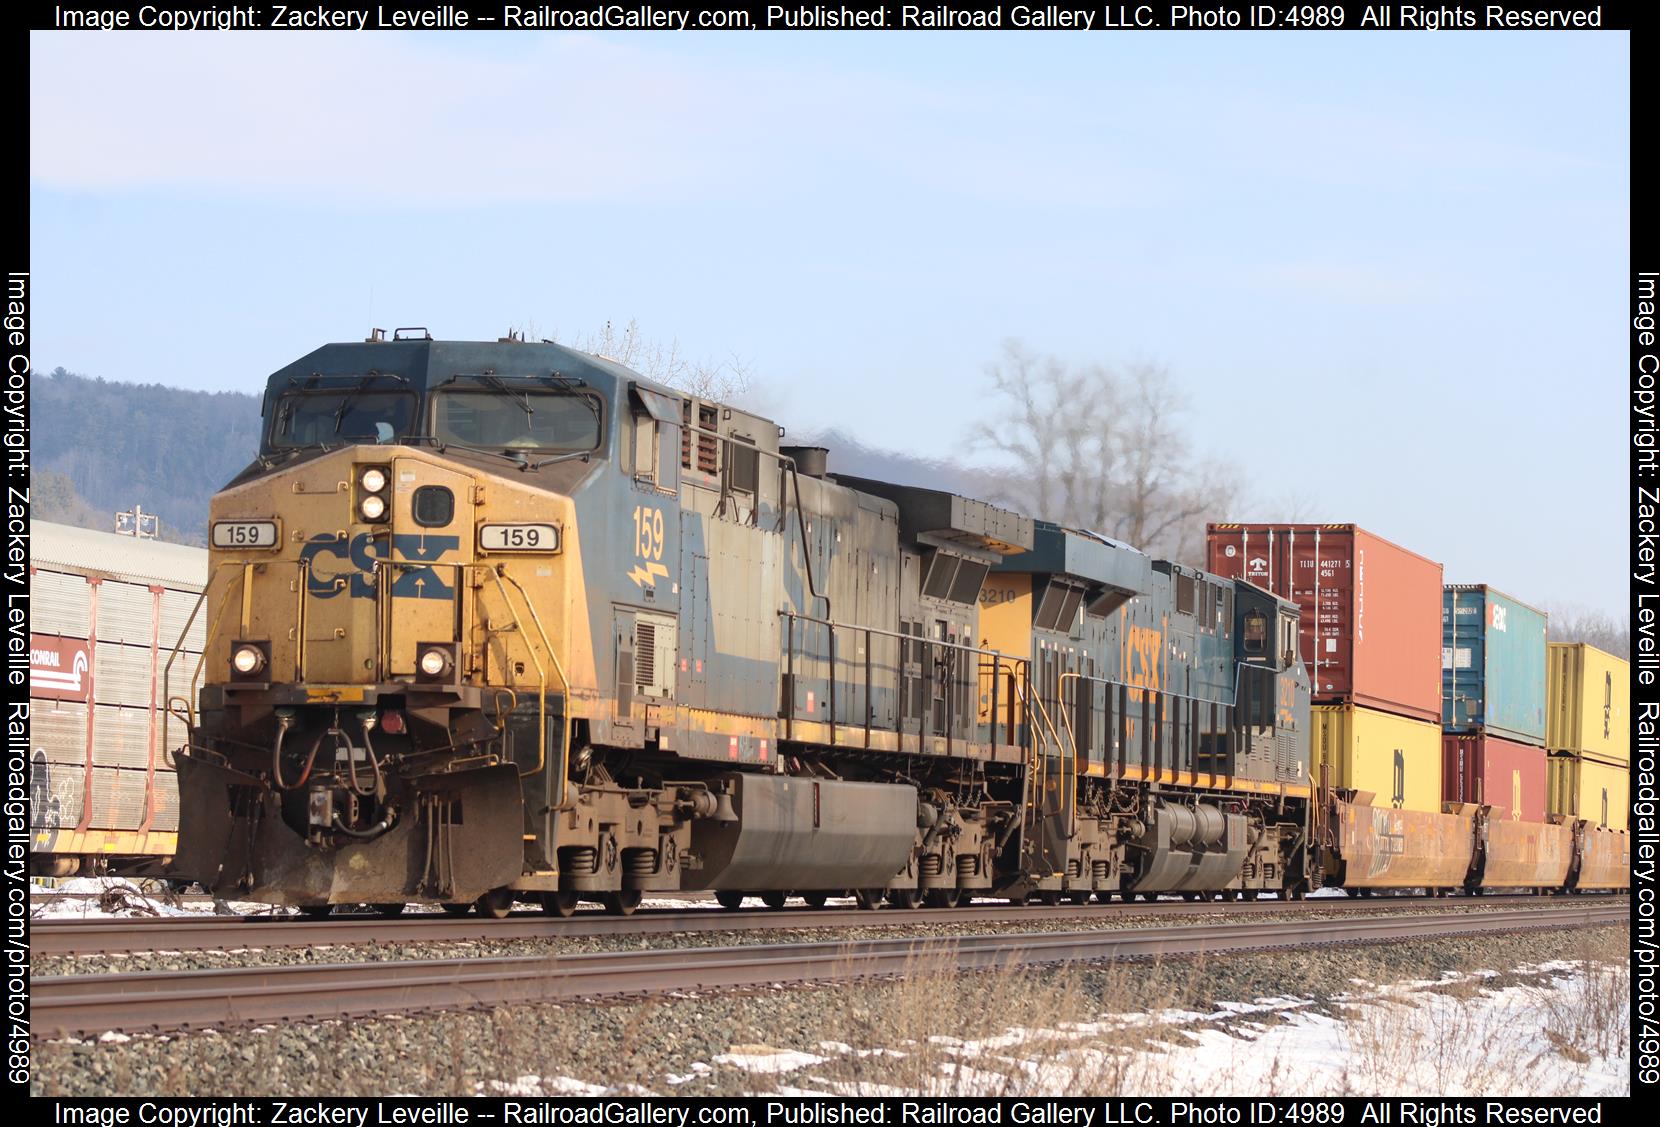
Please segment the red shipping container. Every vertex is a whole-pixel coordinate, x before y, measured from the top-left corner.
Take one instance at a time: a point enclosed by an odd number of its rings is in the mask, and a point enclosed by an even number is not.
[[[1492,807],[1491,817],[1499,820],[1533,822],[1545,822],[1546,816],[1547,776],[1547,754],[1544,749],[1479,732],[1474,734],[1445,733],[1443,739],[1443,801],[1483,804]]]
[[[1212,524],[1207,527],[1208,569],[1225,577],[1239,577],[1297,603],[1301,611],[1301,655],[1309,673],[1316,703],[1351,703],[1440,724],[1441,715],[1442,565],[1349,524]]]

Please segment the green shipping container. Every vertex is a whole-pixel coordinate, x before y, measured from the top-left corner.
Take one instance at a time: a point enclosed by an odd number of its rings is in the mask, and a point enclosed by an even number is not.
[[[1485,585],[1448,585],[1443,592],[1442,711],[1443,728],[1450,732],[1470,732],[1480,728],[1499,737],[1541,747],[1545,745],[1546,713],[1547,615]]]

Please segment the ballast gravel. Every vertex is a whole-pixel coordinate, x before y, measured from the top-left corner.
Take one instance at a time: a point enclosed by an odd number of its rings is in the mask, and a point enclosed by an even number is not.
[[[1435,980],[1446,972],[1536,966],[1558,960],[1618,960],[1629,931],[1608,927],[1217,957],[961,975],[944,973],[900,980],[665,997],[607,1004],[551,1004],[193,1033],[36,1043],[31,1088],[39,1096],[166,1095],[229,1096],[662,1094],[717,1097],[791,1090],[802,1078],[783,1066],[769,1072],[764,1063],[819,1059],[856,1077],[891,1063],[898,1073],[881,1073],[884,1085],[905,1090],[900,1057],[959,1039],[993,1036],[1013,1027],[1094,1020],[1106,1013],[1215,1009],[1218,1004],[1266,998],[1304,999],[1309,1006],[1340,1010],[1357,981]],[[775,933],[636,937],[670,945],[780,941]],[[617,950],[616,940],[563,940],[558,950]],[[356,951],[355,957],[409,958],[417,951]],[[265,953],[294,961],[319,960],[319,954],[303,951]],[[152,955],[162,965],[197,965],[193,958]],[[871,1047],[912,1046],[904,1050],[880,1049],[894,1061],[870,1057]],[[881,928],[839,933],[896,935],[901,929]],[[469,954],[514,952],[468,944]],[[1054,929],[1075,929],[1080,921],[1061,918]],[[1147,921],[1126,919],[1099,926],[1133,926]],[[917,924],[915,934],[943,933]]]
[[[33,977],[255,966],[287,966],[367,962],[522,956],[551,956],[635,950],[715,947],[770,943],[834,942],[879,938],[946,938],[965,935],[1063,932],[1135,928],[1197,926],[1243,922],[1261,922],[1281,916],[1231,911],[1219,904],[1214,912],[1186,915],[1139,912],[1129,905],[1118,911],[1078,917],[1055,908],[1052,915],[1024,915],[1017,919],[971,923],[930,923],[926,908],[904,913],[886,910],[876,914],[882,925],[799,928],[767,928],[760,918],[752,926],[718,931],[693,931],[609,936],[577,935],[552,937],[480,938],[460,941],[356,942],[288,947],[234,946],[219,950],[168,950],[162,925],[154,928],[156,949],[147,951],[35,957],[30,968]],[[1424,901],[1421,908],[1387,908],[1390,914],[1408,914],[1515,910],[1513,905],[1484,905],[1479,902]],[[1309,921],[1355,917],[1354,911],[1321,910],[1318,901],[1309,901],[1296,915]]]

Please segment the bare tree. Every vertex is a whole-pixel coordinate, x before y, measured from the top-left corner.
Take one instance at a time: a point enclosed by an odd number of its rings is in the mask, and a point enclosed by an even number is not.
[[[1548,633],[1550,641],[1561,642],[1587,643],[1626,660],[1631,658],[1631,635],[1629,622],[1619,622],[1605,612],[1574,605],[1552,605],[1548,608],[1549,618]]]
[[[734,355],[723,361],[695,360],[682,354],[676,339],[666,345],[644,337],[636,320],[632,319],[619,330],[609,320],[600,331],[563,337],[556,332],[552,339],[569,347],[616,361],[646,377],[700,398],[723,402],[733,402],[753,389],[754,379],[747,363]]]
[[[1040,359],[1016,341],[1009,341],[1000,359],[987,367],[993,390],[994,419],[975,428],[978,441],[1003,455],[1013,468],[999,476],[999,498],[1047,519],[1104,533],[1160,556],[1201,564],[1206,520],[1227,514],[1242,491],[1236,470],[1222,462],[1194,459],[1181,420],[1189,405],[1165,366],[1141,363],[1121,374],[1101,365],[1071,367],[1055,358]]]

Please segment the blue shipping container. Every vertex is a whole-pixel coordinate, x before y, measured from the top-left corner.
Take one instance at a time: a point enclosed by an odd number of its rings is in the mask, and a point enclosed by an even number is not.
[[[1502,738],[1543,746],[1545,738],[1547,615],[1484,585],[1448,585],[1443,592],[1442,712],[1444,730],[1462,732],[1482,728]]]

